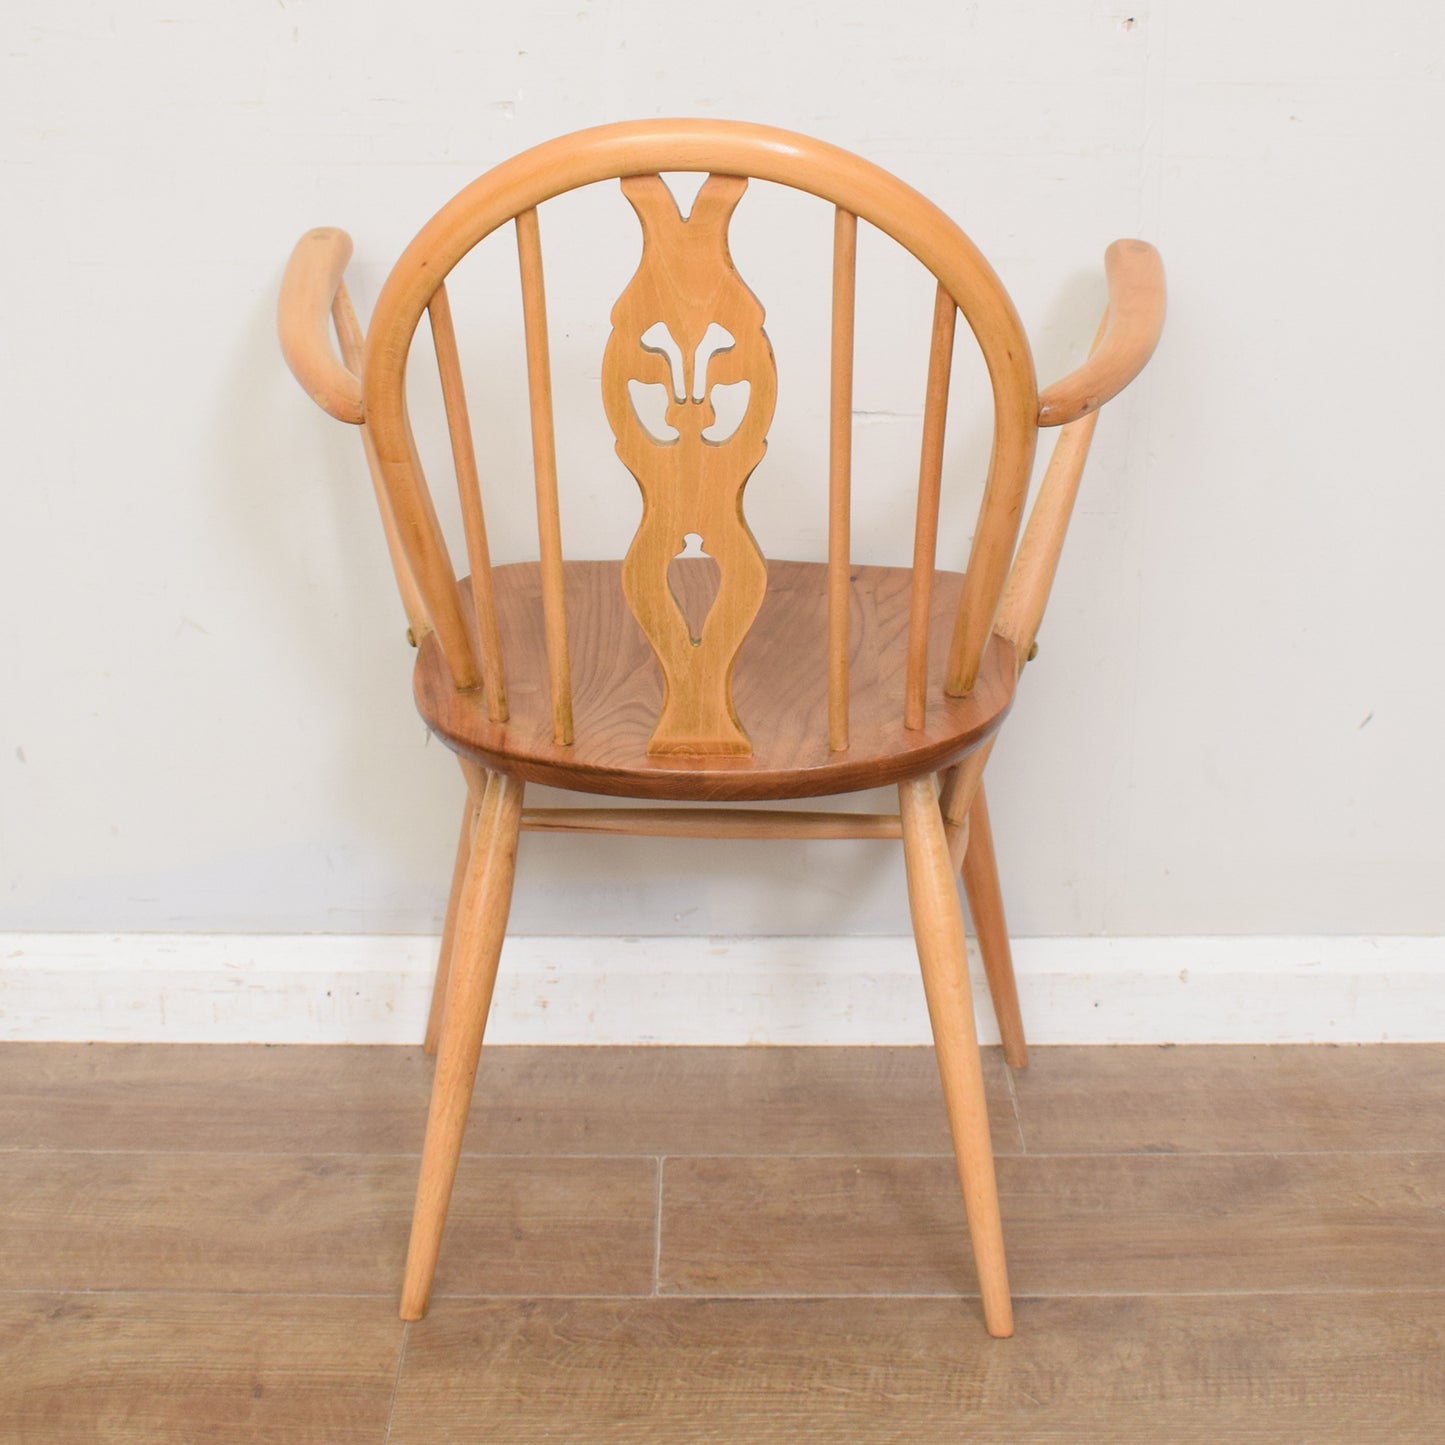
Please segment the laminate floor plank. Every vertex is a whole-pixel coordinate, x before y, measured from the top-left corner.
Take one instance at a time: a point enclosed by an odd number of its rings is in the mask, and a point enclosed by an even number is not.
[[[1374,1151],[1439,1149],[1445,1137],[1445,1044],[1327,1046],[1047,1047],[1031,1050],[1031,1065],[1014,1077],[1028,1152],[1233,1151]]]
[[[936,1064],[931,1048],[692,1048],[484,1047],[464,1152],[541,1154],[910,1153],[948,1152],[950,1144]],[[10,1044],[0,1051],[0,1148],[420,1153],[433,1066],[417,1047],[365,1047]],[[983,1050],[994,1140],[999,1153],[1018,1152],[1020,1144],[1001,1052]]]
[[[1019,1156],[997,1161],[1010,1284],[1016,1293],[1158,1293],[1221,1290],[1373,1290],[1445,1285],[1445,1155],[1205,1155]],[[710,1295],[973,1293],[976,1288],[963,1206],[951,1158],[666,1159],[663,1172],[660,1277],[661,1291]]]
[[[453,1302],[412,1331],[399,1383],[389,1445],[428,1445],[486,1439],[510,1442],[844,1442],[1053,1442],[1057,1445],[1216,1445],[1220,1442],[1437,1445],[1445,1412],[1445,1294],[1326,1296],[1022,1298],[1014,1339],[991,1341],[956,1301],[931,1299]]]
[[[7,1043],[0,1051],[0,1148],[163,1151],[420,1153],[433,1064],[419,1048],[307,1046]]]
[[[232,1445],[382,1445],[402,1344],[402,1324],[374,1300],[202,1294],[0,1294],[0,1437],[9,1445],[160,1445],[204,1441]]]
[[[13,1152],[0,1165],[0,1280],[9,1289],[123,1290],[127,1289],[398,1294],[417,1179],[417,1161],[406,1156],[78,1153]],[[474,1158],[461,1161],[435,1285],[438,1293],[646,1294],[654,1287],[657,1161],[639,1158]]]
[[[1385,1442],[1437,1445],[1445,1436],[1445,1046],[1042,1049],[1011,1084],[995,1049],[985,1060],[1018,1333],[1006,1342],[985,1335],[931,1049],[486,1049],[429,1316],[405,1332],[395,1316],[432,1068],[417,1049],[7,1045],[0,1058],[0,1442],[196,1441],[414,1445],[421,1441],[1052,1441],[1052,1445]]]

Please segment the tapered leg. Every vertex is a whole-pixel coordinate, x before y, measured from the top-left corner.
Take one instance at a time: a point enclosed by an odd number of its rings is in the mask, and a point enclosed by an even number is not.
[[[1006,923],[985,793],[980,782],[968,815],[968,841],[962,864],[963,881],[1000,1032],[1005,1058],[1010,1066],[1019,1070],[1027,1066],[1028,1058]]]
[[[911,914],[979,1282],[986,1327],[995,1338],[1012,1335],[1013,1322],[985,1094],[967,968],[962,912],[942,819],[931,776],[924,776],[899,785],[900,809]]]
[[[401,1318],[419,1320],[426,1310],[463,1137],[511,899],[523,790],[521,781],[496,773],[487,780],[473,835],[468,865],[460,894],[445,1009],[402,1294]]]
[[[424,1052],[430,1056],[436,1053],[441,1032],[460,898],[470,856],[472,835],[477,822],[478,804],[469,791],[464,808],[452,879],[424,1043]]]
[[[941,806],[952,862],[963,874],[1006,1059],[1012,1068],[1027,1066],[1027,1053],[1006,925],[1004,919],[990,824],[983,789],[983,774],[993,745],[992,739],[941,775]]]

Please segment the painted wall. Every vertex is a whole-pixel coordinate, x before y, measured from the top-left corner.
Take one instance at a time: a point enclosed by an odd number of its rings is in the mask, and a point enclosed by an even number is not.
[[[525,145],[601,120],[676,113],[749,118],[823,135],[896,171],[956,216],[995,263],[1032,333],[1044,381],[1078,361],[1103,297],[1097,259],[1113,237],[1137,233],[1161,246],[1171,278],[1165,345],[1136,393],[1107,415],[1041,647],[989,778],[1014,930],[1020,934],[1445,933],[1445,770],[1439,762],[1445,487],[1432,425],[1445,389],[1445,209],[1436,153],[1445,115],[1445,10],[1413,0],[1377,17],[1337,1],[876,6],[850,0],[683,8],[650,0],[525,5],[281,3],[240,7],[140,0],[131,5],[10,3],[0,64],[0,345],[4,519],[0,535],[0,929],[385,933],[435,928],[455,835],[460,779],[411,711],[407,650],[354,433],[317,413],[284,370],[274,340],[274,298],[289,246],[309,225],[340,224],[357,238],[354,292],[365,310],[405,240],[463,182]],[[900,933],[907,929],[901,870],[885,845],[662,844],[526,838],[514,922],[519,931],[555,933]],[[827,212],[760,196],[737,238],[738,263],[767,306],[786,389],[771,452],[749,495],[765,551],[819,556],[823,467]],[[630,212],[602,193],[543,220],[550,262],[568,541],[578,556],[612,547],[636,512],[635,490],[612,456],[595,384],[608,310],[636,255]],[[870,243],[857,402],[864,556],[906,557],[909,519],[895,502],[915,465],[929,292]],[[531,522],[524,438],[508,437],[517,406],[515,282],[499,250],[462,317],[499,557],[522,556]],[[977,414],[950,432],[950,474],[970,499],[985,436]],[[944,543],[963,558],[962,506]]]

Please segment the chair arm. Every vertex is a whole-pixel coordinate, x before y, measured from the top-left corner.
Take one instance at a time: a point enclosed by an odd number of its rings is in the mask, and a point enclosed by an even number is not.
[[[344,231],[334,228],[317,228],[303,236],[293,251],[283,276],[278,304],[278,330],[283,354],[293,374],[316,403],[334,418],[359,425],[366,420],[361,380],[338,359],[331,342],[330,324],[342,277],[353,250],[352,241]]]
[[[1108,301],[1104,331],[1088,359],[1078,368],[1041,392],[1038,423],[1041,427],[1065,425],[1095,411],[1124,389],[1145,366],[1158,342],[1165,314],[1165,281],[1161,259],[1156,249],[1145,241],[1124,239],[1112,243],[1105,254]]]

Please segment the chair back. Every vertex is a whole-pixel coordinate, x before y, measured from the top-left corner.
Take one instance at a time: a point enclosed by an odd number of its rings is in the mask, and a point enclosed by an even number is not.
[[[648,752],[701,758],[748,755],[750,743],[732,701],[732,669],[767,588],[767,566],[743,515],[744,488],[763,458],[777,394],[777,375],[761,304],[731,261],[727,229],[752,177],[805,191],[834,206],[829,454],[828,627],[829,746],[847,749],[854,291],[857,223],[861,218],[902,245],[936,278],[916,506],[903,727],[923,727],[928,679],[928,645],[949,385],[957,316],[961,311],[980,348],[993,395],[992,452],[945,670],[945,692],[964,697],[973,687],[1002,593],[1025,502],[1037,433],[1039,404],[1028,343],[1004,288],[963,231],[921,195],[871,163],[819,141],[761,126],[713,121],[658,121],[600,127],[536,147],[477,179],[441,210],[406,249],[381,291],[366,340],[363,410],[399,546],[456,688],[481,689],[491,720],[505,722],[507,673],[498,626],[484,511],[446,278],[474,246],[510,221],[516,230],[525,334],[532,451],[553,737],[560,746],[573,742],[571,683],[545,289],[538,209],[564,191],[617,180],[642,229],[642,260],[614,307],[601,370],[603,402],[619,456],[639,485],[644,511],[622,568],[622,589],[664,675],[664,703]],[[429,316],[461,499],[476,624],[472,630],[414,441],[404,388],[408,357],[423,313]],[[716,592],[702,616],[688,615],[677,580],[677,558],[702,552],[716,564]],[[661,384],[668,398],[661,435],[645,423],[633,401],[633,386]],[[707,177],[685,217],[661,177],[672,172],[702,172]],[[715,402],[725,387],[746,387],[746,406],[736,426],[719,425]]]

